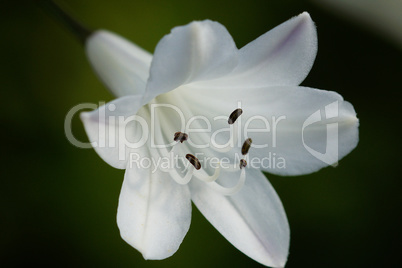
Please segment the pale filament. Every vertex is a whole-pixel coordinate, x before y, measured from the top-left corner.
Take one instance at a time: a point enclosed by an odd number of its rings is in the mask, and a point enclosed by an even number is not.
[[[240,177],[236,185],[232,187],[225,187],[219,184],[215,180],[219,178],[220,172],[220,167],[218,166],[215,170],[214,174],[211,176],[206,175],[207,173],[203,170],[199,170],[204,173],[202,175],[195,171],[195,167],[193,165],[189,165],[188,170],[185,176],[181,177],[178,173],[176,169],[169,170],[169,173],[174,181],[179,184],[184,185],[190,182],[193,175],[198,179],[206,183],[206,185],[215,191],[224,195],[232,195],[238,192],[243,186],[246,178],[245,169],[241,169]]]
[[[171,159],[173,160],[175,157],[175,148],[177,148],[179,143],[178,141],[176,144],[174,144],[170,150],[170,151],[166,148],[159,148],[159,151],[162,158],[166,158]],[[170,172],[176,169],[175,168],[172,164],[172,166],[169,166],[169,168],[165,168],[159,167],[159,169],[163,172]],[[175,177],[179,176],[176,171],[177,176]]]
[[[239,180],[235,186],[231,187],[225,187],[221,185],[214,181],[212,182],[206,183],[209,187],[215,191],[224,195],[232,195],[238,192],[243,186],[246,178],[245,169],[243,169],[245,168],[241,169],[241,172]]]
[[[193,175],[198,179],[205,182],[212,182],[218,179],[218,178],[220,174],[220,163],[218,163],[218,167],[216,169],[215,167],[214,174],[210,176],[209,176],[205,170],[201,168],[200,170],[195,171]],[[193,168],[193,172],[194,171],[194,167],[191,163],[189,166],[189,168]],[[180,158],[183,164],[185,165],[185,162],[183,158]]]
[[[229,164],[229,165],[224,167],[224,170],[230,172],[235,172],[239,171],[239,165],[237,164],[231,164],[233,163]]]
[[[212,145],[211,146],[212,149],[217,152],[224,153],[228,152],[232,149],[231,144],[236,145],[238,141],[238,125],[237,121],[230,125],[234,128],[230,127],[231,131],[230,139],[227,146],[220,148],[216,147]]]
[[[168,154],[172,154],[173,153],[174,155],[175,151],[175,148],[179,147],[177,146],[179,143],[178,141],[177,143],[173,145],[170,151],[169,152],[166,148],[166,151],[168,151]]]
[[[176,169],[170,169],[169,172],[170,176],[179,184],[184,185],[189,183],[190,182],[194,172],[195,168],[193,165],[189,165],[188,170],[185,176],[183,177],[181,177],[178,173]]]
[[[221,169],[220,163],[217,164],[219,165],[215,168],[214,173],[210,177],[204,169],[202,169],[195,171],[195,167],[191,164],[188,165],[188,169],[185,176],[181,177],[175,168],[168,169],[169,174],[175,182],[181,185],[188,184],[191,180],[193,176],[200,180],[204,182],[213,190],[224,195],[232,195],[238,192],[243,186],[246,178],[245,169],[241,169],[240,177],[236,185],[232,187],[225,187],[217,183],[216,180],[219,178]],[[237,171],[240,169],[233,166],[235,165],[231,165],[227,170],[233,172]],[[169,154],[174,154],[174,149],[176,145],[175,144]],[[184,159],[180,158],[183,163],[184,165]]]
[[[205,170],[201,169],[200,172],[196,172],[194,175],[196,178],[202,181],[207,182],[212,182],[218,179],[219,177],[221,168],[220,167],[220,163],[218,163],[218,167],[216,168],[215,169],[214,174],[212,176],[208,176],[207,172]],[[201,171],[204,174],[200,174]]]
[[[177,146],[180,142],[181,141],[177,141],[174,145],[173,143],[171,150],[170,148],[170,152],[166,147],[158,147],[157,149],[159,150],[160,154],[164,159],[164,157],[168,157],[173,153],[174,155],[175,149],[179,146]],[[159,137],[163,137],[160,127],[155,127],[154,130],[158,132]]]
[[[219,177],[220,173],[220,166],[218,166],[215,170],[213,175],[212,176],[208,176],[204,169],[203,171],[202,169],[197,172],[193,172],[195,171],[195,167],[191,164],[190,164],[187,171],[185,176],[183,177],[180,176],[175,168],[169,169],[168,171],[172,178],[178,183],[182,185],[184,185],[190,182],[193,175],[198,179],[205,182],[214,182]],[[183,159],[180,160],[184,161]],[[201,172],[202,174],[199,173]]]

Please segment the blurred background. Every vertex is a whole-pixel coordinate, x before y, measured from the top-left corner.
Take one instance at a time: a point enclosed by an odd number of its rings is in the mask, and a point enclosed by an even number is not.
[[[311,175],[292,177],[267,176],[276,189],[285,207],[291,228],[291,245],[287,267],[396,267],[400,265],[401,237],[401,143],[400,139],[401,109],[402,42],[401,35],[402,1],[358,1],[250,0],[246,1],[222,0],[146,0],[63,0],[64,4],[79,18],[93,28],[105,28],[121,34],[151,52],[161,37],[166,34],[175,26],[207,18],[218,21],[227,27],[239,48],[275,26],[304,11],[308,11],[317,25],[319,48],[314,67],[302,85],[336,91],[353,104],[360,120],[360,142],[357,148],[342,160],[337,168],[329,167]],[[67,267],[220,267],[263,267],[238,251],[218,233],[194,206],[191,228],[177,253],[164,261],[144,261],[141,255],[120,238],[115,218],[118,199],[124,171],[114,169],[102,161],[92,149],[79,149],[70,144],[64,135],[64,120],[67,113],[73,106],[85,102],[96,103],[113,98],[95,76],[86,59],[83,48],[65,29],[36,7],[33,1],[10,1],[0,0],[0,64],[1,102],[0,109],[1,139],[5,142],[1,145],[0,230],[0,267],[15,267],[33,265]],[[73,118],[72,129],[78,140],[87,140],[80,118]]]

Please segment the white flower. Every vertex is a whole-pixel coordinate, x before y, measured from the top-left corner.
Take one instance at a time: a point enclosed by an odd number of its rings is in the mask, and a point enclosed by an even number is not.
[[[337,93],[299,86],[310,70],[316,55],[317,46],[316,29],[308,13],[304,13],[280,25],[239,50],[223,25],[210,21],[193,22],[185,26],[175,28],[158,43],[153,56],[133,44],[110,32],[98,31],[91,35],[86,44],[89,59],[99,76],[112,92],[119,98],[93,112],[83,113],[81,117],[88,135],[101,158],[115,168],[126,169],[118,207],[117,222],[123,239],[142,253],[145,259],[164,259],[175,253],[189,228],[191,215],[191,200],[218,231],[236,247],[250,257],[266,266],[285,267],[289,247],[289,228],[285,212],[280,200],[261,170],[282,175],[299,175],[313,172],[328,165],[306,150],[305,141],[313,148],[320,145],[327,132],[327,122],[317,122],[306,129],[303,124],[314,112],[324,109],[331,114],[335,108],[338,116],[331,121],[338,126],[339,148],[339,159],[349,153],[358,143],[358,121],[353,107]],[[186,175],[179,175],[188,161],[174,160],[178,167],[156,167],[157,161],[172,154],[160,144],[173,145],[175,157],[190,154],[229,160],[233,168],[214,167],[202,161],[200,171],[189,165]],[[253,142],[247,156],[250,161],[246,168],[239,169],[239,148],[246,138],[252,138]],[[268,154],[272,158],[284,160],[283,166],[263,165],[253,168],[253,159],[267,159]],[[243,113],[229,129],[228,117],[240,104]],[[188,140],[182,143],[173,141],[176,131],[188,132]],[[235,146],[222,146],[230,137]],[[248,133],[241,134],[238,130],[249,129]]]

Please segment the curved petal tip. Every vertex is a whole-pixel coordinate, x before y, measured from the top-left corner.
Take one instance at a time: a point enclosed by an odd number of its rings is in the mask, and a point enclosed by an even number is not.
[[[305,11],[303,12],[298,16],[308,19],[311,19],[311,16],[310,15],[307,11]]]

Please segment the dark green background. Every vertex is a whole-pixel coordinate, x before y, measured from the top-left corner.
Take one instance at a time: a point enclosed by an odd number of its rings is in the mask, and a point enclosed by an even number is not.
[[[64,119],[69,109],[80,103],[106,101],[113,99],[91,70],[81,46],[67,31],[33,5],[32,1],[1,1],[0,2],[0,59],[1,107],[0,114],[1,130],[0,247],[0,267],[10,267],[38,265],[57,267],[219,267],[225,265],[236,267],[262,267],[238,251],[217,232],[194,207],[191,229],[177,253],[164,261],[144,261],[141,255],[120,238],[115,220],[118,198],[124,171],[113,169],[102,161],[92,149],[79,149],[69,143],[64,134]],[[396,267],[400,261],[401,239],[401,140],[400,136],[402,49],[361,26],[357,26],[339,14],[314,6],[308,1],[257,1],[199,0],[195,1],[65,0],[66,4],[75,14],[92,27],[109,29],[126,37],[152,52],[159,39],[170,31],[172,27],[207,18],[221,22],[228,28],[239,48],[268,30],[303,11],[308,11],[317,25],[319,45],[318,55],[313,69],[303,85],[337,91],[353,104],[360,120],[360,141],[358,147],[340,162],[338,168],[326,168],[314,174],[297,177],[268,176],[281,198],[287,212],[291,228],[291,246],[287,267]],[[73,132],[79,140],[87,140],[80,119],[73,118]]]

